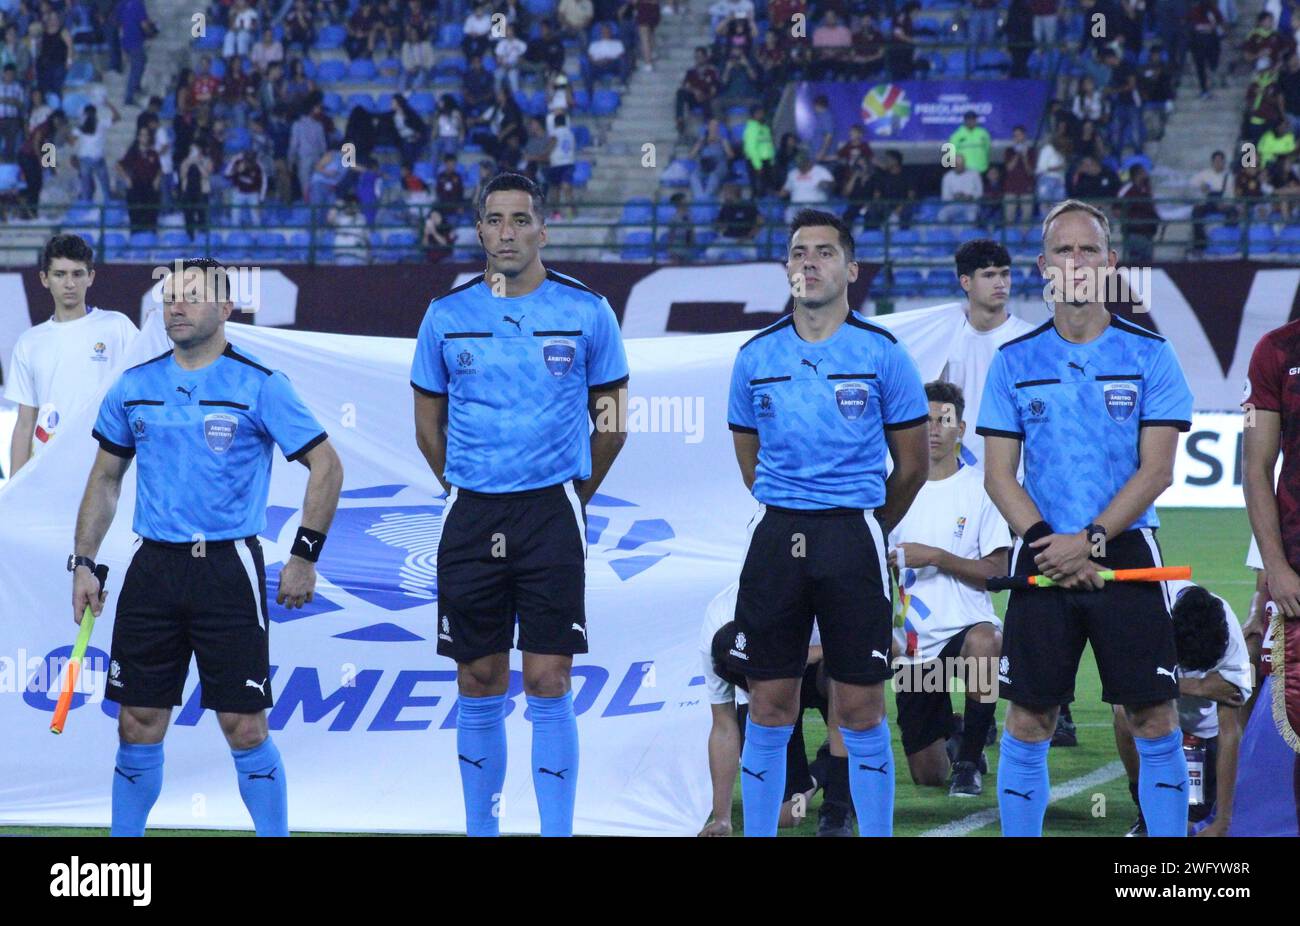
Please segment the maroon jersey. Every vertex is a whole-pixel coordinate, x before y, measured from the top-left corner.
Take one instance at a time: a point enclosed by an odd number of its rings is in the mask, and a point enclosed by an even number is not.
[[[1280,446],[1282,464],[1276,489],[1282,546],[1292,568],[1300,568],[1300,321],[1289,323],[1266,334],[1255,348],[1249,367],[1245,404],[1259,410],[1279,413],[1281,417]]]

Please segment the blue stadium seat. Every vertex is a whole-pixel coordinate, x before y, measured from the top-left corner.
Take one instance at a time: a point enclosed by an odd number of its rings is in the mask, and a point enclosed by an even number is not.
[[[417,92],[411,94],[407,99],[408,104],[418,113],[423,116],[431,114],[435,112],[437,108],[437,101],[432,93],[424,92]]]
[[[323,26],[318,30],[315,42],[313,46],[313,50],[335,50],[343,47],[346,37],[346,30],[344,26],[331,24]]]
[[[375,112],[384,113],[392,112],[392,103],[394,94],[390,93],[381,93],[376,98],[376,107]]]
[[[129,246],[129,240],[126,234],[119,232],[106,232],[104,236],[104,252],[101,256],[104,260],[121,259]]]
[[[77,86],[92,82],[95,78],[93,63],[85,59],[75,60],[67,74],[66,81],[66,86]]]
[[[218,57],[213,57],[210,70],[210,73],[217,78],[224,78],[226,71],[226,64],[225,59]]]
[[[862,229],[854,238],[856,249],[871,255],[877,255],[883,250],[885,242],[884,231],[877,229]],[[863,258],[863,254],[859,253],[859,259]]]
[[[377,69],[375,64],[372,60],[365,58],[359,58],[350,62],[347,70],[349,79],[358,82],[367,82],[373,80],[377,74]]]
[[[326,113],[332,115],[338,115],[342,113],[343,109],[343,100],[340,94],[334,91],[327,91],[323,93],[322,102],[323,107]]]
[[[1277,236],[1275,249],[1290,254],[1300,253],[1300,226],[1294,225],[1287,225]]]
[[[627,201],[623,208],[620,224],[625,226],[646,225],[650,224],[654,216],[653,205],[650,200],[643,198],[635,198]]]
[[[463,55],[457,54],[443,57],[434,63],[434,74],[440,76],[459,77],[467,68],[467,63]]]
[[[257,256],[254,252],[255,240],[252,234],[241,231],[232,231],[225,236],[222,245],[222,257],[228,260],[250,260]]]
[[[552,15],[557,5],[556,0],[525,0],[523,6],[536,18],[546,18]]]
[[[162,247],[168,249],[187,249],[191,247],[191,242],[187,233],[183,230],[171,229],[162,232],[160,239]]]
[[[257,256],[259,260],[283,261],[287,259],[286,255],[287,241],[286,236],[280,233],[263,231],[254,236],[257,250]]]
[[[400,75],[401,69],[401,63],[399,59],[389,57],[381,60],[376,63],[376,68],[380,76],[394,80]]]
[[[784,217],[786,206],[782,200],[766,199],[759,203],[759,209],[763,220],[769,223],[784,224]]]
[[[573,180],[573,185],[580,188],[586,186],[590,181],[592,174],[592,163],[588,160],[580,160],[575,162],[575,166]]]
[[[893,290],[898,293],[919,293],[922,288],[924,280],[921,271],[914,269],[897,269],[893,276]]]
[[[712,224],[717,214],[718,210],[716,206],[705,203],[693,203],[689,208],[689,212],[691,220],[694,224],[706,226]]]
[[[621,253],[621,258],[626,261],[639,260],[648,260],[651,256],[652,237],[650,232],[645,230],[633,230],[625,233]]]
[[[341,82],[347,78],[349,71],[347,63],[340,60],[329,59],[321,62],[317,67],[317,81],[323,84]]]
[[[292,262],[306,262],[312,236],[307,232],[294,232],[289,237],[289,247],[286,253],[286,259]]]
[[[588,126],[584,125],[573,125],[573,132],[576,145],[578,149],[583,149],[592,146],[593,142],[591,132]]]
[[[226,27],[214,24],[206,26],[205,34],[194,39],[192,45],[194,49],[202,51],[221,51],[226,31]]]
[[[621,103],[621,97],[617,91],[610,89],[601,89],[594,92],[591,110],[593,115],[600,116],[612,115],[618,110]]]
[[[247,149],[251,143],[251,134],[247,128],[236,126],[232,126],[229,130],[224,145],[224,149],[227,154],[233,154]]]
[[[591,101],[590,96],[584,87],[575,87],[573,92],[574,100],[574,109],[579,112],[588,112],[590,109]]]
[[[660,226],[665,225],[672,220],[675,210],[675,206],[668,202],[664,201],[657,204],[654,208],[655,220]]]
[[[433,164],[429,159],[421,159],[416,161],[413,167],[413,174],[427,184],[433,184],[436,178],[438,165]]]
[[[350,113],[355,107],[360,106],[371,112],[378,112],[376,101],[371,94],[361,93],[354,93],[348,95],[345,101],[345,110]]]
[[[463,26],[459,23],[445,23],[439,28],[437,43],[438,47],[443,48],[459,48],[463,37]]]
[[[1274,235],[1271,225],[1260,222],[1255,222],[1248,228],[1248,240],[1251,253],[1258,252],[1266,253],[1271,250],[1274,239]]]
[[[68,116],[71,122],[79,122],[85,107],[90,100],[78,93],[67,93],[62,101],[62,109]],[[56,104],[49,104],[52,106]]]
[[[16,163],[0,163],[0,194],[12,194],[22,189],[26,186],[22,180],[20,169]]]

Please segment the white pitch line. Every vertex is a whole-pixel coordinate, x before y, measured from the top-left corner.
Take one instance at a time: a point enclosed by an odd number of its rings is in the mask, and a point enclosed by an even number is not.
[[[1064,800],[1088,789],[1105,783],[1123,775],[1125,771],[1122,762],[1115,760],[1099,768],[1088,774],[1057,785],[1051,789],[1049,803]],[[988,808],[959,819],[921,833],[921,837],[940,837],[963,836],[997,821],[1000,815],[998,808]]]

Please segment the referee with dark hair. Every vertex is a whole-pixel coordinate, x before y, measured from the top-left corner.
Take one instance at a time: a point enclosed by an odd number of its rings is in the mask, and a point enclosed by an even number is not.
[[[197,659],[204,708],[214,711],[232,752],[241,794],[259,836],[288,836],[286,779],[283,762],[267,731],[266,709],[272,705],[265,569],[258,535],[265,529],[273,446],[310,469],[300,528],[279,579],[277,602],[294,609],[313,599],[318,558],[337,504],[344,470],[326,434],[283,374],[267,368],[226,342],[224,325],[232,311],[225,268],[211,259],[182,260],[163,280],[164,321],[174,349],[125,371],[107,391],[92,433],[100,445],[81,502],[68,569],[73,572],[73,613],[78,624],[87,604],[98,615],[104,603],[93,560],[114,517],[123,479],[134,457],[139,460],[133,530],[142,538],[124,578],[113,630],[107,697],[119,703],[119,745],[112,788],[112,836],[141,836],[162,784],[163,742],[173,707],[181,704],[191,654]]]
[[[457,748],[469,836],[497,836],[506,766],[505,703],[517,623],[529,720],[533,723],[532,769],[543,837],[572,835],[578,768],[578,737],[571,692],[572,655],[589,651],[585,613],[586,505],[623,447],[628,369],[617,318],[606,299],[577,281],[544,267],[539,253],[547,241],[543,195],[529,178],[506,172],[490,180],[479,197],[476,228],[486,254],[486,272],[432,301],[420,328],[412,369],[417,443],[447,495],[437,552],[439,621],[438,652],[458,662]]]

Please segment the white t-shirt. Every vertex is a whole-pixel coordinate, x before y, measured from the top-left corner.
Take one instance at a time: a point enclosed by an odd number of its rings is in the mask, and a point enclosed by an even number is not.
[[[834,180],[833,174],[822,165],[814,164],[806,174],[793,167],[788,174],[783,189],[789,192],[791,203],[823,203],[828,201],[829,194],[820,188],[819,184]]]
[[[94,401],[100,389],[115,373],[137,331],[131,320],[119,312],[90,308],[84,317],[70,321],[57,323],[52,318],[27,330],[18,338],[7,374],[5,397],[8,401],[37,408],[38,412],[32,446],[34,457],[53,438],[63,420],[84,403]]]
[[[728,19],[739,13],[746,17],[753,17],[755,10],[752,0],[720,0],[709,7],[708,11],[711,17],[718,19]]]
[[[964,416],[966,431],[962,439],[963,459],[967,464],[983,466],[984,439],[975,432],[988,372],[998,349],[1005,343],[1033,330],[1036,326],[1016,316],[1010,315],[1002,325],[988,331],[978,331],[965,318],[949,347],[947,363],[939,379],[960,386],[965,400]]]
[[[941,548],[959,557],[977,560],[1012,544],[1009,527],[984,489],[982,469],[966,466],[943,480],[929,480],[922,486],[903,520],[890,534],[889,545],[892,550],[905,541]],[[904,561],[899,583],[910,597],[905,607],[900,594],[894,608],[904,620],[895,658],[912,663],[935,659],[952,636],[967,626],[986,621],[1000,625],[989,593],[970,586],[933,565],[915,569]]]
[[[721,591],[707,606],[698,645],[700,650],[708,702],[714,704],[734,703],[741,705],[748,703],[748,694],[742,689],[738,689],[717,675],[712,658],[712,639],[722,626],[734,619],[739,585],[737,580]],[[821,646],[821,641],[818,627],[814,621],[809,646]]]
[[[517,38],[503,38],[496,43],[495,50],[495,57],[500,66],[508,68],[515,67],[526,50],[526,43]]]
[[[155,131],[154,144],[154,150],[159,152],[161,170],[164,175],[172,173],[174,166],[172,139],[171,132],[160,121]]]
[[[594,61],[606,61],[620,59],[625,53],[625,46],[619,39],[611,38],[609,39],[598,39],[590,44],[588,50],[588,57]]]
[[[959,195],[964,195],[976,199],[983,196],[983,187],[981,175],[968,168],[959,174],[956,170],[951,170],[944,174],[941,184],[941,198],[945,201],[952,201]]]
[[[80,128],[81,123],[77,122],[75,153],[79,159],[102,159],[105,155],[105,139],[108,131],[115,121],[107,107],[97,108],[96,130],[92,133],[83,133]]]
[[[574,164],[576,157],[576,143],[573,131],[567,126],[552,128],[548,134],[556,139],[556,143],[550,154],[549,167],[560,167]]]
[[[464,22],[462,31],[464,35],[477,36],[487,35],[490,31],[492,27],[492,20],[490,15],[485,12],[482,16],[471,13]]]
[[[1223,603],[1225,620],[1228,630],[1228,643],[1223,657],[1207,671],[1186,671],[1179,667],[1179,677],[1202,678],[1215,671],[1241,691],[1244,700],[1249,698],[1253,687],[1252,670],[1243,634],[1238,619],[1227,601],[1220,596],[1214,595]],[[1217,704],[1212,700],[1196,696],[1182,696],[1177,699],[1182,733],[1208,738],[1218,735]],[[1195,584],[1186,580],[1175,580],[1166,583],[1168,594],[1175,602],[1178,595]]]

